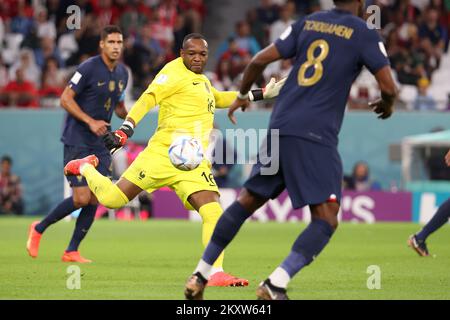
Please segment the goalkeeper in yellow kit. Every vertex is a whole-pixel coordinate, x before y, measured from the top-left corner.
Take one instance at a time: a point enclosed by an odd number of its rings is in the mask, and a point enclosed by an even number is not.
[[[104,142],[113,153],[124,145],[126,141],[133,133],[135,127],[152,107],[159,106],[158,128],[147,146],[124,173],[116,184],[95,169],[99,161],[94,155],[69,162],[64,169],[65,175],[81,175],[85,177],[90,188],[101,204],[109,208],[119,208],[123,206],[144,190],[150,193],[162,187],[167,186],[173,189],[187,208],[196,210],[202,218],[202,240],[204,247],[208,244],[216,224],[223,211],[219,203],[219,192],[210,172],[211,163],[205,159],[196,169],[189,171],[181,171],[171,164],[168,154],[168,149],[174,139],[179,135],[189,135],[200,140],[204,151],[208,146],[209,136],[213,126],[215,108],[225,108],[231,105],[238,95],[238,92],[221,92],[215,89],[203,73],[208,57],[208,44],[201,34],[190,34],[184,39],[180,57],[165,65],[146,90],[131,109],[120,129],[105,135]],[[223,251],[214,264],[215,269],[207,284],[211,286],[247,286],[249,281],[229,275],[223,271]],[[257,89],[250,93],[250,100],[258,100],[276,97],[284,81],[275,82],[273,79],[265,89]]]

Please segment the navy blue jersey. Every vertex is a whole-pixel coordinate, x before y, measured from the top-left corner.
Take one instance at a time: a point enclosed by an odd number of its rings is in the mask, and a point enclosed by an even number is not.
[[[359,74],[364,65],[374,74],[383,67],[389,64],[386,51],[381,39],[377,32],[368,28],[365,21],[346,11],[335,9],[334,10],[317,12],[298,21],[285,31],[274,44],[284,59],[294,58],[295,62],[287,80],[281,91],[271,117],[270,128],[279,129],[281,135],[297,136],[330,146],[337,145],[339,132],[342,124],[346,104],[352,83]]]
[[[119,102],[123,101],[125,89],[128,81],[128,73],[124,64],[118,64],[113,71],[110,71],[102,59],[100,55],[91,58],[80,64],[75,73],[69,82],[68,86],[76,92],[75,100],[83,111],[94,119],[110,122],[115,108]],[[95,135],[84,122],[78,120],[69,114],[66,115],[64,130],[61,140],[65,145],[95,148],[95,147],[104,148],[102,138]]]

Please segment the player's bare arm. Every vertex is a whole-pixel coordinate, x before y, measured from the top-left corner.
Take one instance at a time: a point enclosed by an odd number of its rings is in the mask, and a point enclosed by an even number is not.
[[[66,87],[61,96],[60,102],[62,107],[70,114],[77,119],[85,123],[89,126],[90,130],[98,136],[105,134],[109,125],[106,121],[100,120],[96,120],[91,117],[83,111],[74,99],[76,94],[74,90],[68,87]]]
[[[123,101],[119,103],[115,109],[115,113],[119,118],[124,119],[126,118],[128,113],[125,106],[125,105]]]
[[[376,73],[375,76],[381,91],[381,98],[373,102],[369,103],[369,107],[371,107],[375,113],[379,114],[378,118],[382,119],[386,119],[390,117],[394,111],[393,108],[395,100],[398,94],[398,90],[395,84],[394,80],[392,76],[391,69],[389,66],[385,66]]]
[[[248,94],[253,84],[256,80],[262,73],[268,64],[277,60],[281,59],[281,56],[274,44],[271,44],[253,57],[249,65],[245,69],[241,86],[239,94],[237,98],[230,108],[228,114],[229,119],[233,124],[237,123],[234,113],[237,109],[241,108],[244,112],[249,104],[248,98]]]

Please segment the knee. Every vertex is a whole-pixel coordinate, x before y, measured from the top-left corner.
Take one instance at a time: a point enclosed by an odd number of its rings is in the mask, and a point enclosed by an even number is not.
[[[239,195],[237,200],[240,204],[247,212],[252,213],[254,212],[264,204],[267,200],[260,197],[250,192],[246,189],[244,188]]]
[[[76,208],[80,208],[85,207],[89,205],[91,201],[91,197],[90,193],[82,193],[80,194],[74,193],[73,199],[74,205]]]
[[[317,206],[313,206],[311,209],[311,216],[316,219],[320,219],[326,221],[335,231],[338,227],[339,223],[338,218],[339,208],[340,208],[339,204],[335,203],[325,203],[327,204],[322,204]]]

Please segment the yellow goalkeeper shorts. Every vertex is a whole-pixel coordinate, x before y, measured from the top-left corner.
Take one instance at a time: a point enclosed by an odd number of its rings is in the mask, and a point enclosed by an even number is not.
[[[196,169],[189,171],[183,171],[174,167],[170,161],[166,148],[147,148],[141,152],[126,171],[122,175],[122,177],[150,193],[163,187],[168,187],[174,190],[187,209],[194,210],[188,201],[188,197],[195,192],[207,190],[217,192],[219,195],[219,191],[211,172],[211,165],[208,160],[204,160]]]

